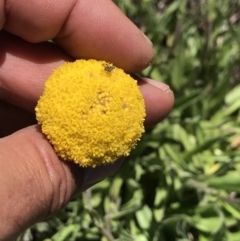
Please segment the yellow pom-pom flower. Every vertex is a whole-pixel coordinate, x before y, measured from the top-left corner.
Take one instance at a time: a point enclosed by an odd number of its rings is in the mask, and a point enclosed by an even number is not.
[[[74,162],[83,167],[94,167],[105,164],[112,163],[118,158],[122,156],[128,156],[130,152],[135,146],[144,131],[143,123],[145,116],[145,110],[144,101],[136,82],[133,78],[122,70],[105,61],[89,60],[78,60],[71,63],[65,63],[53,72],[46,82],[44,91],[38,102],[36,109],[36,116],[39,124],[41,125],[42,131],[53,146],[58,156],[65,160]]]

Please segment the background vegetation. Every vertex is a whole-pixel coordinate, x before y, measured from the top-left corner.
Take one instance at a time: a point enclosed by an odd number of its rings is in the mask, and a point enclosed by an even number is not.
[[[147,132],[137,147],[116,175],[103,181],[76,198],[62,211],[47,221],[39,223],[26,232],[19,240],[54,241],[113,241],[188,241],[240,241],[240,112],[240,64],[240,0],[219,0],[115,0],[119,6],[153,42],[156,54],[155,62],[142,74],[168,83],[175,92],[176,100],[174,109],[167,119]]]

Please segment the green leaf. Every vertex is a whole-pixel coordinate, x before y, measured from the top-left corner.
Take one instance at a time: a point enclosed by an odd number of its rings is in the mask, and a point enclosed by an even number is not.
[[[76,225],[74,225],[69,225],[63,228],[56,233],[52,238],[53,241],[63,241],[68,240],[69,236],[78,230],[79,229],[79,225],[74,224]]]
[[[152,216],[152,210],[146,205],[144,205],[141,209],[136,212],[136,218],[140,227],[143,229],[147,229],[151,226],[152,218],[153,214]]]
[[[222,204],[227,211],[235,218],[239,220],[240,220],[240,207],[238,207],[238,210],[232,205],[227,202],[223,202]]]
[[[212,187],[219,189],[222,189],[228,191],[235,191],[240,192],[240,176],[239,171],[230,171],[225,174],[226,175],[214,177],[209,180],[208,183],[209,186]]]
[[[159,223],[164,217],[165,212],[164,208],[160,208],[156,209],[156,207],[153,211],[154,219],[157,220],[155,221]]]
[[[198,222],[195,222],[195,227],[204,232],[211,233],[218,230],[219,228],[222,224],[222,222],[218,216],[215,217],[201,218],[196,221]]]
[[[123,182],[123,179],[120,177],[116,177],[113,181],[113,182],[110,189],[110,194],[109,192],[110,196],[114,199],[117,199],[118,195],[119,196]]]

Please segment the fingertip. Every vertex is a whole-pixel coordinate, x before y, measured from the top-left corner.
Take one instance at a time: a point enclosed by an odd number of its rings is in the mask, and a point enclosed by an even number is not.
[[[173,92],[168,85],[165,84],[154,80],[143,78],[141,78],[137,77],[140,89],[144,98],[146,109],[147,117],[146,115],[145,125],[146,127],[150,127],[157,124],[158,123],[168,116],[174,105],[174,94]]]
[[[86,1],[78,1],[71,13],[68,20],[54,40],[59,45],[66,50],[69,54],[75,58],[94,59],[108,61],[130,73],[135,73],[140,71],[149,66],[152,61],[154,56],[154,52],[152,44],[150,40],[131,22],[113,2],[108,0],[99,1],[91,0]]]

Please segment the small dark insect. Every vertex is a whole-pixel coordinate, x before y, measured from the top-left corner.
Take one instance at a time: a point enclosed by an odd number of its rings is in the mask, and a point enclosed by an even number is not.
[[[110,72],[116,67],[112,65],[108,65],[106,66],[105,66],[104,70],[108,72]]]

